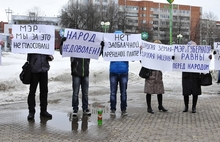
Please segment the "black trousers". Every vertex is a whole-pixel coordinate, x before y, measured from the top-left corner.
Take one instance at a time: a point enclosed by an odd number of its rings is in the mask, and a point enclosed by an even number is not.
[[[47,110],[47,106],[48,102],[47,104],[48,92],[48,72],[45,72],[41,73],[32,73],[31,83],[29,89],[29,93],[27,101],[28,105],[29,112],[31,113],[35,113],[36,99],[35,101],[36,91],[38,84],[39,82],[39,87],[40,95],[39,93],[40,105],[41,111],[45,111]]]

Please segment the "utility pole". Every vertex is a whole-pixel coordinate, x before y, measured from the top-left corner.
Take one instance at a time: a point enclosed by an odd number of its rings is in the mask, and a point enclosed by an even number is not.
[[[173,8],[172,4],[174,0],[167,0],[169,3],[169,8],[170,14],[169,18],[170,18],[169,22],[170,30],[170,44],[171,46],[173,41],[172,40],[172,30],[173,24],[172,26],[173,18],[172,12]]]
[[[10,23],[9,20],[10,22],[10,17],[13,12],[12,11],[9,7],[8,9],[5,9],[6,14],[8,22],[9,23]]]

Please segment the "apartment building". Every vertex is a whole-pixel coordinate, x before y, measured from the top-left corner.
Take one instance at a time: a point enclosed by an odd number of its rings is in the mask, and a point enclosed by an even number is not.
[[[150,29],[153,31],[153,35],[149,35],[149,36],[153,36],[153,39],[157,39],[161,40],[164,44],[169,44],[170,26],[169,24],[170,20],[170,12],[169,3],[160,3],[151,1],[141,0],[119,0],[118,3],[120,7],[124,7],[126,10],[126,18],[128,25],[133,25],[133,27],[129,29],[127,29],[127,32],[133,32],[134,30],[139,31],[143,31],[143,29]],[[181,40],[182,43],[185,43],[191,39],[194,40],[199,43],[199,38],[195,38],[198,31],[194,31],[197,29],[198,24],[200,21],[202,14],[202,8],[200,7],[195,6],[183,5],[173,4],[172,9],[172,16],[173,14],[172,21],[172,31],[173,43],[177,43],[178,42],[177,35],[180,34],[183,36]]]

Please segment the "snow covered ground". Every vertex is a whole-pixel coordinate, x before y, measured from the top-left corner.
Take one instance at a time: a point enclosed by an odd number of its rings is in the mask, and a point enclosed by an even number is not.
[[[29,85],[23,85],[19,79],[19,75],[21,71],[22,66],[26,60],[26,54],[16,54],[9,52],[2,52],[2,65],[0,65],[0,104],[14,103],[21,102],[25,102],[28,94],[29,89]],[[53,97],[59,97],[55,95],[60,93],[59,92],[72,91],[71,84],[70,63],[70,59],[66,57],[62,59],[62,57],[57,50],[54,55],[54,61],[50,62],[51,67],[49,71],[49,94],[53,94]],[[109,61],[104,61],[100,56],[99,60],[91,60],[90,67],[90,83],[89,94],[90,96],[103,95],[105,96],[109,94]],[[128,94],[131,93],[133,94],[138,93],[143,94],[144,84],[144,79],[140,78],[138,75],[141,65],[139,61],[129,62],[129,68],[130,72],[129,73]],[[165,89],[165,94],[175,95],[181,98],[181,72],[163,72],[163,78]],[[203,92],[204,96],[209,95],[216,95],[220,90],[218,84],[215,83],[215,80],[213,80],[213,86],[203,87]],[[39,96],[39,89],[37,89],[36,95]],[[69,97],[71,96],[63,96],[63,98]]]

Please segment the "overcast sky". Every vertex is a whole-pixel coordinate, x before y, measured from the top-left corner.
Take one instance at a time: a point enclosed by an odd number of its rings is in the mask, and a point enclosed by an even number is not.
[[[59,15],[59,11],[61,10],[62,6],[66,4],[69,1],[67,0],[1,0],[0,9],[0,21],[7,21],[6,10],[6,9],[11,8],[9,9],[13,11],[13,14],[18,14],[20,15],[28,13],[26,12],[34,7],[39,7],[42,12],[47,16],[55,16]],[[195,6],[199,6],[203,8],[203,13],[206,12],[212,12],[217,16],[219,21],[220,21],[220,11],[219,13],[220,1],[218,0],[174,0],[173,4],[181,4]],[[154,0],[154,2],[157,2],[168,3],[167,0]]]
[[[6,21],[7,23],[6,9],[11,8],[9,9],[13,11],[13,15],[18,15],[16,14],[22,15],[26,15],[29,10],[34,8],[35,7],[39,7],[43,14],[47,16],[57,16],[62,8],[68,1],[69,0],[1,0],[0,7],[0,21]]]

